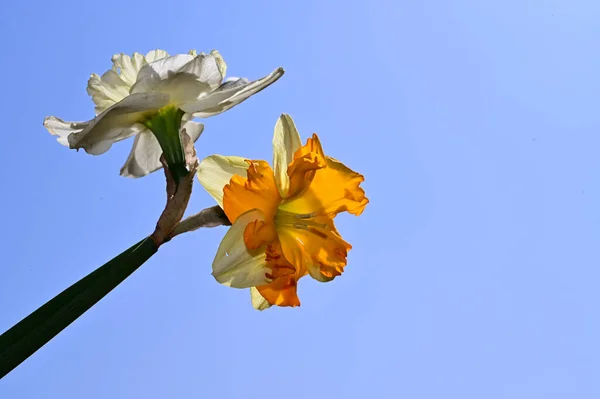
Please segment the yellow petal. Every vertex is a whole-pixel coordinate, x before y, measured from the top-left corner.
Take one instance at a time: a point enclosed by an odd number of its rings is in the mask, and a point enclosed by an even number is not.
[[[284,306],[299,306],[300,302],[297,295],[297,280],[305,274],[297,269],[284,257],[280,242],[274,242],[266,248],[266,261],[270,271],[266,276],[271,282],[267,284],[256,287],[259,292],[271,305]]]
[[[289,178],[287,173],[288,165],[293,161],[295,152],[302,146],[300,137],[293,120],[288,114],[282,114],[275,125],[273,141],[273,162],[275,179],[280,195],[285,198],[287,196],[289,185]]]
[[[288,193],[287,198],[292,198],[300,196],[303,192],[307,190],[315,176],[316,171],[326,166],[325,156],[322,149],[320,142],[317,136],[314,134],[312,138],[307,139],[307,144],[301,147],[295,152],[293,161],[289,165],[287,171],[290,182],[290,187]]]
[[[347,263],[347,252],[351,249],[351,245],[341,238],[336,229],[332,219],[326,216],[318,216],[309,220],[305,219],[305,225],[300,224],[292,225],[278,226],[278,235],[285,258],[296,267],[300,275],[308,273],[317,280],[323,282],[329,281],[337,276],[341,275]]]
[[[259,248],[263,245],[268,244],[276,240],[277,236],[274,221],[257,220],[252,223],[248,224],[244,232],[244,241],[247,249],[252,250]]]
[[[363,189],[359,186],[364,180],[363,176],[355,172],[333,158],[324,156],[325,168],[317,164],[318,159],[323,153],[317,136],[313,134],[313,138],[308,140],[306,145],[296,152],[294,163],[287,169],[290,176],[290,193],[287,200],[282,204],[281,208],[287,211],[301,214],[316,213],[332,217],[341,212],[346,211],[355,215],[361,214],[368,202]]]
[[[273,221],[277,206],[281,203],[281,198],[277,189],[271,167],[264,161],[247,161],[249,166],[247,170],[247,177],[243,177],[235,174],[224,188],[223,208],[229,220],[233,222],[242,214],[252,209],[259,209],[264,213],[266,222]]]
[[[197,176],[201,184],[206,190],[215,200],[219,206],[223,207],[223,189],[230,181],[234,175],[245,176],[249,165],[244,158],[232,156],[211,155],[204,159],[200,164],[197,171]]]
[[[236,288],[248,288],[263,284],[270,282],[266,275],[272,272],[267,266],[265,248],[249,251],[245,245],[243,235],[244,231],[249,224],[257,220],[264,220],[264,215],[258,210],[252,210],[240,216],[232,225],[223,239],[219,247],[212,266],[213,270],[212,274],[219,283]]]
[[[259,292],[270,304],[280,306],[289,306],[291,307],[300,306],[300,302],[297,293],[297,282],[294,276],[286,276],[278,279],[269,284],[256,287]]]

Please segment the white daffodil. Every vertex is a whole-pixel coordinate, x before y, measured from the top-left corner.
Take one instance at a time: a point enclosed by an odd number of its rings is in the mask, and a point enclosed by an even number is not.
[[[342,212],[360,215],[369,201],[360,185],[365,179],[339,161],[325,155],[316,133],[303,144],[291,117],[282,114],[275,127],[273,142],[273,168],[265,161],[215,155],[205,158],[199,165],[197,174],[201,183],[223,209],[232,225],[221,242],[213,263],[213,275],[219,283],[236,288],[250,288],[253,307],[262,311],[272,305],[283,306],[298,306],[297,285],[301,278],[308,275],[321,282],[327,282],[342,274],[347,262],[347,252],[352,246],[342,239],[334,224],[333,217]]]
[[[214,50],[209,54],[198,54],[194,51],[173,56],[162,50],[154,50],[144,56],[136,52],[131,56],[119,54],[112,56],[113,68],[101,76],[93,74],[89,80],[87,90],[95,104],[96,117],[86,122],[67,122],[52,116],[44,119],[44,126],[57,137],[58,142],[73,149],[83,148],[88,154],[99,155],[109,150],[113,143],[136,135],[133,147],[125,164],[121,170],[121,176],[140,177],[161,168],[160,157],[162,150],[157,139],[145,123],[157,114],[160,109],[175,108],[181,111],[181,127],[195,142],[203,130],[203,125],[192,121],[194,117],[204,118],[224,112],[275,82],[284,74],[283,68],[279,68],[263,78],[253,81],[242,78],[231,78],[225,81],[226,64],[220,54]]]

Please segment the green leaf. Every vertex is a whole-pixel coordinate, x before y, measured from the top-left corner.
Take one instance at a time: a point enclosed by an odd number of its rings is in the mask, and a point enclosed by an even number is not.
[[[68,288],[45,304],[0,336],[0,380],[11,371],[39,349],[99,301],[129,276],[151,257],[158,249],[155,243],[149,238],[145,238]]]

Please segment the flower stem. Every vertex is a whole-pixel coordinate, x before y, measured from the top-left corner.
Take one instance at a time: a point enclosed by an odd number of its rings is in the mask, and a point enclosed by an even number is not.
[[[221,207],[217,205],[210,208],[207,208],[196,214],[188,217],[180,222],[175,228],[170,237],[172,238],[183,233],[194,231],[200,228],[207,228],[219,226],[230,226],[231,224]]]
[[[145,238],[65,290],[18,323],[0,336],[0,380],[88,310],[129,276],[158,251],[158,246],[149,238]]]
[[[168,106],[159,110],[157,114],[150,119],[144,122],[144,125],[153,132],[160,145],[170,170],[177,185],[182,178],[188,174],[184,151],[180,135],[181,121],[185,112],[174,106]]]

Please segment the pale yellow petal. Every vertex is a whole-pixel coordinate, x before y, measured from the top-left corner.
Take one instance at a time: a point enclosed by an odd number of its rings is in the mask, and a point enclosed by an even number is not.
[[[262,311],[271,307],[272,306],[260,293],[257,289],[256,287],[251,287],[250,290],[252,304],[254,308],[260,311]]]
[[[215,200],[219,206],[223,207],[223,188],[228,184],[234,175],[246,176],[249,165],[243,157],[230,156],[212,155],[205,158],[200,164],[197,171],[197,176],[201,184],[206,190]]]
[[[286,198],[289,186],[289,177],[287,172],[288,166],[293,160],[295,152],[302,146],[300,137],[293,120],[288,114],[282,114],[275,125],[273,141],[273,161],[275,178],[277,186],[281,196]]]
[[[246,247],[244,241],[244,231],[249,224],[259,220],[264,220],[264,215],[259,210],[251,210],[238,217],[227,232],[220,245],[212,265],[213,275],[218,282],[224,285],[236,288],[248,288],[269,283],[271,281],[265,275],[271,271],[267,266],[265,248],[249,251]]]
[[[213,50],[209,53],[215,58],[217,62],[218,68],[221,74],[222,78],[222,79],[226,76],[227,66],[221,54],[216,50]]]

